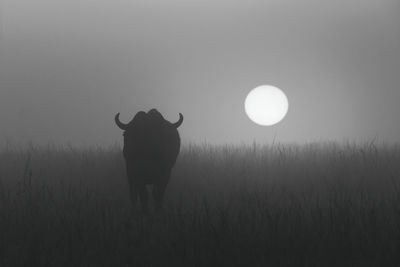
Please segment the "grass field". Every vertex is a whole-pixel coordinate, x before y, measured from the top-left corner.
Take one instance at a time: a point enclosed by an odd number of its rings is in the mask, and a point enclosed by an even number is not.
[[[303,145],[237,146],[185,145],[182,149],[167,191],[165,213],[142,216],[131,212],[123,159],[120,147],[82,149],[54,146],[21,148],[5,146],[0,151],[0,266],[400,266],[400,145],[387,146],[371,144],[332,143],[311,143]]]

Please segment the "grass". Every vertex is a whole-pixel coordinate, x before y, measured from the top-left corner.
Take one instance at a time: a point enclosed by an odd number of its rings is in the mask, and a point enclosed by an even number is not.
[[[183,147],[167,190],[165,213],[146,216],[131,213],[123,159],[120,147],[81,149],[55,146],[22,148],[6,146],[0,151],[0,266],[400,266],[400,145],[386,146],[372,143],[358,144],[326,142],[300,145],[236,146],[187,145]]]

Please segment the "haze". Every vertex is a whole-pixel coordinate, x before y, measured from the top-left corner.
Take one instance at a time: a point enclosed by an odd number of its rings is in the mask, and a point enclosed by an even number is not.
[[[113,122],[114,115],[121,111],[121,120],[128,122],[137,111],[157,108],[168,120],[177,121],[179,111],[186,117],[180,131],[183,142],[234,143],[270,143],[274,137],[280,142],[297,142],[333,140],[369,140],[376,137],[385,142],[399,142],[400,137],[400,4],[397,0],[309,1],[162,1],[36,0],[2,0],[1,6],[0,67],[0,141],[18,143],[26,142],[86,145],[111,144],[121,141],[121,132]],[[283,121],[273,127],[261,127],[250,121],[244,111],[244,99],[251,89],[262,84],[272,84],[284,90],[289,100],[289,112]]]

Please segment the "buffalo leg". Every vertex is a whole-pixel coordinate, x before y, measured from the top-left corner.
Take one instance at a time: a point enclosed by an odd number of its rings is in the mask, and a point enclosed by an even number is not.
[[[142,208],[142,211],[146,213],[148,212],[148,193],[145,185],[144,184],[140,184],[139,189],[138,187],[139,192],[139,196]]]
[[[154,185],[153,190],[153,195],[155,202],[155,208],[157,211],[161,211],[163,208],[163,201],[166,188],[169,180],[170,174],[170,172],[169,171],[166,177],[161,177],[160,182]]]
[[[155,208],[157,211],[161,211],[163,208],[163,201],[166,188],[167,184],[165,183],[161,184],[158,184],[154,186],[153,193],[155,201]]]
[[[131,166],[131,165],[128,164],[126,165],[127,169],[127,175],[129,188],[130,198],[132,206],[132,210],[134,211],[135,210],[138,197],[138,185],[133,181],[135,181],[135,177],[138,175],[135,171]]]
[[[138,197],[137,186],[133,185],[133,183],[130,183],[129,187],[130,191],[130,198],[132,205],[132,209],[134,210],[136,206],[137,199]]]

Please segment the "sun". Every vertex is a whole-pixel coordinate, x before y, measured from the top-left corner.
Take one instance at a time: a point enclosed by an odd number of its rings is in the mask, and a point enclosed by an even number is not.
[[[275,124],[281,121],[286,115],[288,111],[288,99],[282,90],[274,86],[268,85],[262,85],[257,87],[250,91],[245,100],[244,104],[246,113],[251,120],[257,124],[264,126],[270,126]]]

